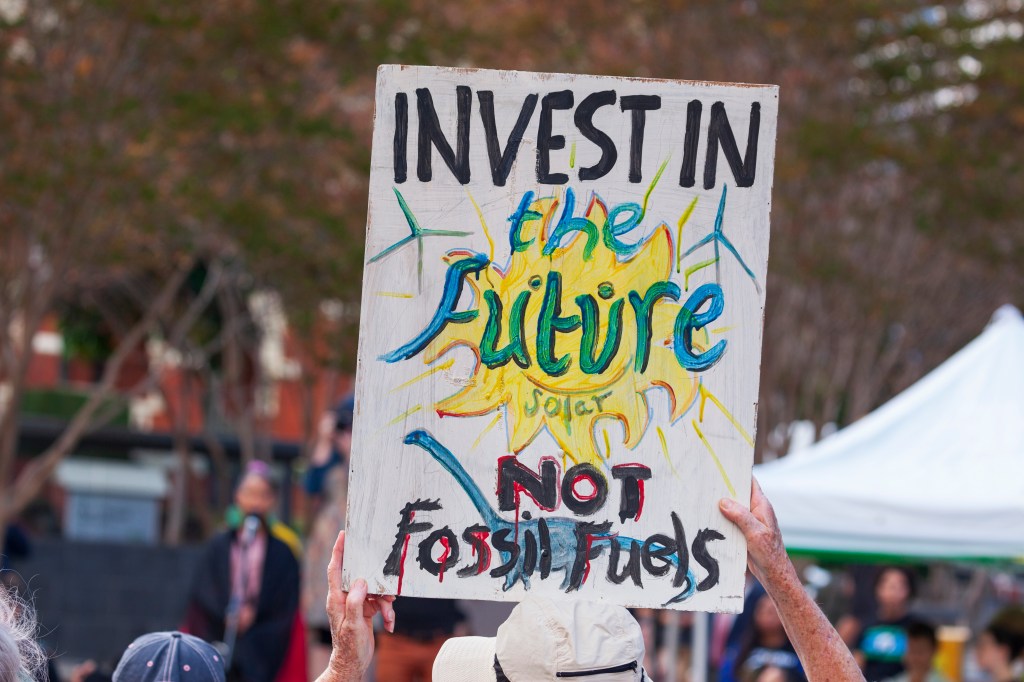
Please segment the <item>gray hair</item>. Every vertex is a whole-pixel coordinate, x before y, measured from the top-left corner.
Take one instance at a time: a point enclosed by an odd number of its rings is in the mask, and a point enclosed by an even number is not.
[[[36,673],[45,667],[46,657],[36,640],[37,626],[34,612],[30,604],[20,598],[15,590],[0,586],[0,682],[23,682],[33,680]]]

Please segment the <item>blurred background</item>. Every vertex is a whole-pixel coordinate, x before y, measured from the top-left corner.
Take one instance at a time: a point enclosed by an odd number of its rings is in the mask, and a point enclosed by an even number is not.
[[[0,527],[7,529],[9,561],[36,602],[54,648],[68,660],[116,661],[127,642],[142,631],[171,627],[181,618],[200,544],[222,527],[240,472],[253,460],[266,461],[280,487],[278,519],[307,536],[322,505],[301,483],[322,433],[321,420],[353,384],[376,66],[384,62],[779,84],[781,91],[757,446],[757,461],[769,461],[856,421],[916,381],[981,332],[1000,304],[1024,305],[1024,17],[1022,0],[841,0],[606,0],[429,2],[412,0],[0,0]],[[977,590],[1020,601],[1019,568],[1004,567],[977,582]]]

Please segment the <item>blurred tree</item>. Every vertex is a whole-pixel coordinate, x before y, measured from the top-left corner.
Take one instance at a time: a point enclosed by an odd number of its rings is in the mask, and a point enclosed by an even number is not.
[[[1020,68],[1023,28],[1020,2],[997,0],[857,2],[834,3],[800,1],[745,3],[771,40],[765,54],[784,57],[772,67],[783,88],[775,198],[759,439],[762,444],[774,428],[800,418],[848,425],[912,383],[980,332],[997,305],[1022,301],[1024,244],[1021,91],[1024,75]]]
[[[30,501],[80,436],[102,418],[100,407],[118,390],[126,357],[146,352],[146,340],[156,338],[175,351],[187,350],[218,378],[235,424],[252,452],[256,333],[246,292],[271,285],[284,296],[300,338],[317,323],[320,302],[332,297],[351,307],[360,282],[346,268],[362,259],[358,243],[345,232],[346,173],[359,176],[337,160],[359,156],[340,152],[351,138],[341,116],[317,116],[338,94],[336,86],[318,87],[334,75],[294,63],[306,59],[299,24],[317,25],[322,18],[260,3],[32,3],[9,2],[0,6],[1,100],[0,245],[0,371],[6,390],[0,414],[0,525]],[[62,310],[71,332],[89,325],[110,343],[103,373],[84,406],[56,444],[14,475],[18,412],[36,333],[47,316]],[[185,284],[196,263],[217,263],[230,271],[213,290],[193,291]],[[319,347],[317,362],[341,362],[355,340]],[[203,322],[221,322],[213,351],[196,344]],[[122,394],[153,389],[154,375]]]
[[[221,403],[219,413],[240,439],[247,458],[257,453],[262,365],[258,359],[262,329],[282,309],[298,344],[309,395],[313,372],[352,369],[356,339],[375,64],[402,53],[412,61],[444,60],[433,36],[445,36],[441,50],[457,51],[460,31],[425,3],[266,2],[262,1],[102,2],[1,0],[0,7],[0,233],[2,256],[0,275],[0,375],[7,389],[0,413],[0,526],[29,502],[82,434],[103,419],[108,399],[153,390],[168,353],[181,357],[188,377],[179,387],[187,401]],[[109,353],[89,399],[56,444],[15,474],[17,419],[35,336],[45,318],[62,311],[69,332],[93,331]],[[133,354],[149,354],[149,376],[134,386],[124,387],[123,364]],[[180,537],[185,490],[177,486],[167,536]],[[178,443],[188,417],[180,408],[173,416]],[[91,350],[81,333],[70,334],[75,350]],[[307,432],[317,415],[307,408]],[[205,283],[192,287],[198,268]]]
[[[1019,0],[912,1],[638,0],[470,0],[442,4],[418,0],[203,0],[105,2],[0,0],[0,330],[0,371],[8,387],[0,416],[0,491],[11,486],[17,411],[34,334],[47,314],[69,301],[101,315],[113,345],[106,369],[116,375],[120,359],[152,335],[191,354],[206,388],[219,381],[230,398],[233,430],[252,430],[254,329],[251,293],[273,291],[300,341],[304,373],[352,367],[356,337],[375,66],[394,62],[777,83],[782,86],[759,432],[762,448],[775,427],[799,418],[848,423],[907,385],[976,334],[996,305],[1024,291],[1019,264],[1024,251],[1021,223],[1022,32]],[[96,415],[86,410],[66,435],[0,507],[0,520],[17,511]],[[186,283],[196,264],[225,272],[200,316],[189,314],[205,297]]]
[[[819,426],[850,423],[909,385],[977,334],[998,304],[1022,300],[1024,255],[1022,109],[1024,19],[1020,0],[891,1],[755,0],[567,0],[563,2],[449,2],[442,12],[455,26],[471,33],[458,64],[486,67],[780,84],[781,92],[758,440],[760,454],[774,432],[772,450],[784,452],[786,427],[795,419],[810,419]]]

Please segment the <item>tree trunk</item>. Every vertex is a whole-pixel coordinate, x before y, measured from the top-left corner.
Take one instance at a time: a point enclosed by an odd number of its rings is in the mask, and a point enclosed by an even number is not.
[[[55,443],[27,464],[12,482],[9,478],[0,482],[5,492],[0,501],[0,527],[4,527],[14,515],[20,513],[39,493],[59,464],[88,430],[94,426],[94,419],[102,406],[113,393],[121,369],[126,359],[139,345],[156,322],[168,309],[191,268],[191,261],[168,278],[144,315],[119,342],[107,363],[100,381],[94,388],[85,403],[73,417]]]
[[[210,455],[211,469],[211,479],[213,483],[216,500],[216,504],[206,514],[204,520],[204,533],[208,536],[212,534],[231,500],[231,474],[226,454],[218,437],[206,428],[202,435]]]
[[[183,370],[178,395],[179,400],[177,406],[172,408],[173,448],[176,465],[173,476],[164,537],[165,544],[176,545],[181,543],[186,516],[189,485],[191,472],[190,461],[190,451],[188,433],[188,407],[191,396],[189,374]],[[165,401],[170,406],[171,402],[165,391]]]

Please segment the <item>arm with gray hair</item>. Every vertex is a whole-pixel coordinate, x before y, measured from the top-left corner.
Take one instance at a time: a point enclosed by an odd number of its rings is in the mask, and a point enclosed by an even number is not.
[[[755,479],[752,481],[750,509],[730,499],[720,501],[720,509],[725,517],[739,527],[746,539],[748,548],[748,566],[777,607],[780,618],[802,664],[808,680],[815,682],[820,680],[863,681],[864,677],[855,659],[842,639],[815,602],[805,591],[797,573],[786,552],[773,508]]]

